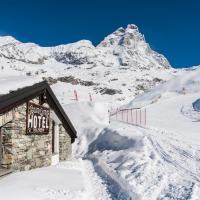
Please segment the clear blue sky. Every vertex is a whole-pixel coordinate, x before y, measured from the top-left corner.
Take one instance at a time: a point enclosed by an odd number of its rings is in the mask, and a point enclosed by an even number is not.
[[[24,42],[31,41],[39,44],[43,46],[49,46],[73,42],[82,39],[87,39],[92,41],[94,45],[98,44],[104,37],[119,27],[122,26],[126,27],[126,24],[133,23],[137,25],[153,49],[165,55],[174,67],[183,67],[196,65],[200,64],[200,1],[196,0],[107,0],[21,0],[0,0],[0,35],[11,35]]]

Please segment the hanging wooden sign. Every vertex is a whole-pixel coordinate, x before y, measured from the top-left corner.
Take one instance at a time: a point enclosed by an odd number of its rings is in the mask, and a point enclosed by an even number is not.
[[[29,102],[28,104],[27,102],[27,115],[26,126],[26,130],[27,134],[47,134],[49,133],[50,115],[50,109],[40,105],[38,105],[34,103]]]

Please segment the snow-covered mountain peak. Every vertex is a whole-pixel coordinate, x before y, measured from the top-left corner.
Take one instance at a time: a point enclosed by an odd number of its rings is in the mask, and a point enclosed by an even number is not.
[[[69,50],[74,48],[78,49],[83,48],[95,48],[93,45],[91,41],[87,40],[81,40],[73,43],[65,44],[64,44],[53,47],[52,48],[52,49],[60,51],[64,51]]]
[[[78,41],[74,43],[72,43],[73,45],[78,47],[79,46],[83,46],[91,48],[94,48],[94,46],[90,40],[82,40]]]
[[[127,66],[128,68],[132,67],[141,69],[141,67],[146,69],[155,68],[161,68],[170,69],[171,67],[169,63],[166,58],[162,55],[152,50],[149,45],[145,40],[145,39],[144,35],[140,33],[138,28],[137,26],[133,24],[129,24],[126,28],[120,28],[115,31],[111,34],[106,37],[105,38],[97,47],[98,48],[103,49],[112,54],[118,57],[119,62],[122,67]]]
[[[68,64],[80,65],[86,63],[93,57],[94,57],[95,49],[91,41],[87,40],[80,40],[80,41],[73,43],[72,43],[65,45],[61,45],[54,47],[51,48],[51,56],[56,59],[56,61],[63,63]]]
[[[128,24],[127,27],[127,29],[137,30],[138,32],[138,27],[134,24]]]
[[[121,46],[129,46],[135,41],[139,41],[143,40],[145,43],[143,35],[140,33],[137,26],[133,24],[129,24],[126,28],[121,27],[119,28],[115,31],[106,37],[105,38],[98,46],[99,47],[114,47],[118,45]],[[135,47],[134,45],[133,47]]]
[[[0,46],[1,46],[9,44],[17,44],[22,43],[14,38],[15,37],[9,36],[0,36]]]

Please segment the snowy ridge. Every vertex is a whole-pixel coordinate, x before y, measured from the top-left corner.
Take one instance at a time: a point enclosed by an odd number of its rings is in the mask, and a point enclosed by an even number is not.
[[[95,47],[89,40],[82,40],[74,43],[52,47],[40,47],[39,45],[32,43],[22,43],[9,36],[4,37],[0,37],[0,79],[6,78],[11,74],[14,76],[23,76],[46,78],[51,77],[55,79],[59,77],[71,77],[84,81],[89,81],[93,84],[83,87],[98,95],[102,95],[111,101],[114,99],[120,102],[131,100],[136,95],[142,93],[146,90],[155,86],[162,82],[170,79],[178,74],[182,73],[182,71],[177,71],[171,67],[168,61],[164,56],[153,51],[145,40],[143,36],[135,25],[128,25],[127,28],[120,28],[105,38],[100,44]],[[67,84],[74,85],[78,84],[73,82]]]
[[[132,101],[126,106],[124,107],[142,107],[149,104],[153,103],[157,101],[161,98],[164,97],[162,98],[172,97],[177,95],[193,93],[199,93],[200,89],[200,67],[193,69],[185,71],[179,76],[176,77],[163,84],[160,85],[147,92],[143,95],[138,96],[137,98]]]

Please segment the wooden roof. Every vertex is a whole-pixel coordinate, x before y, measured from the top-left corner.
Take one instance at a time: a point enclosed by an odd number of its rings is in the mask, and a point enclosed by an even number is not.
[[[0,97],[0,114],[4,113],[28,101],[45,93],[45,94],[47,98],[47,102],[51,108],[52,109],[53,109],[55,113],[58,117],[62,124],[65,129],[71,137],[73,142],[77,136],[76,130],[75,129],[58,100],[54,94],[48,83],[45,81],[38,83],[31,86],[25,87],[21,89],[19,89],[8,94],[1,96]]]

